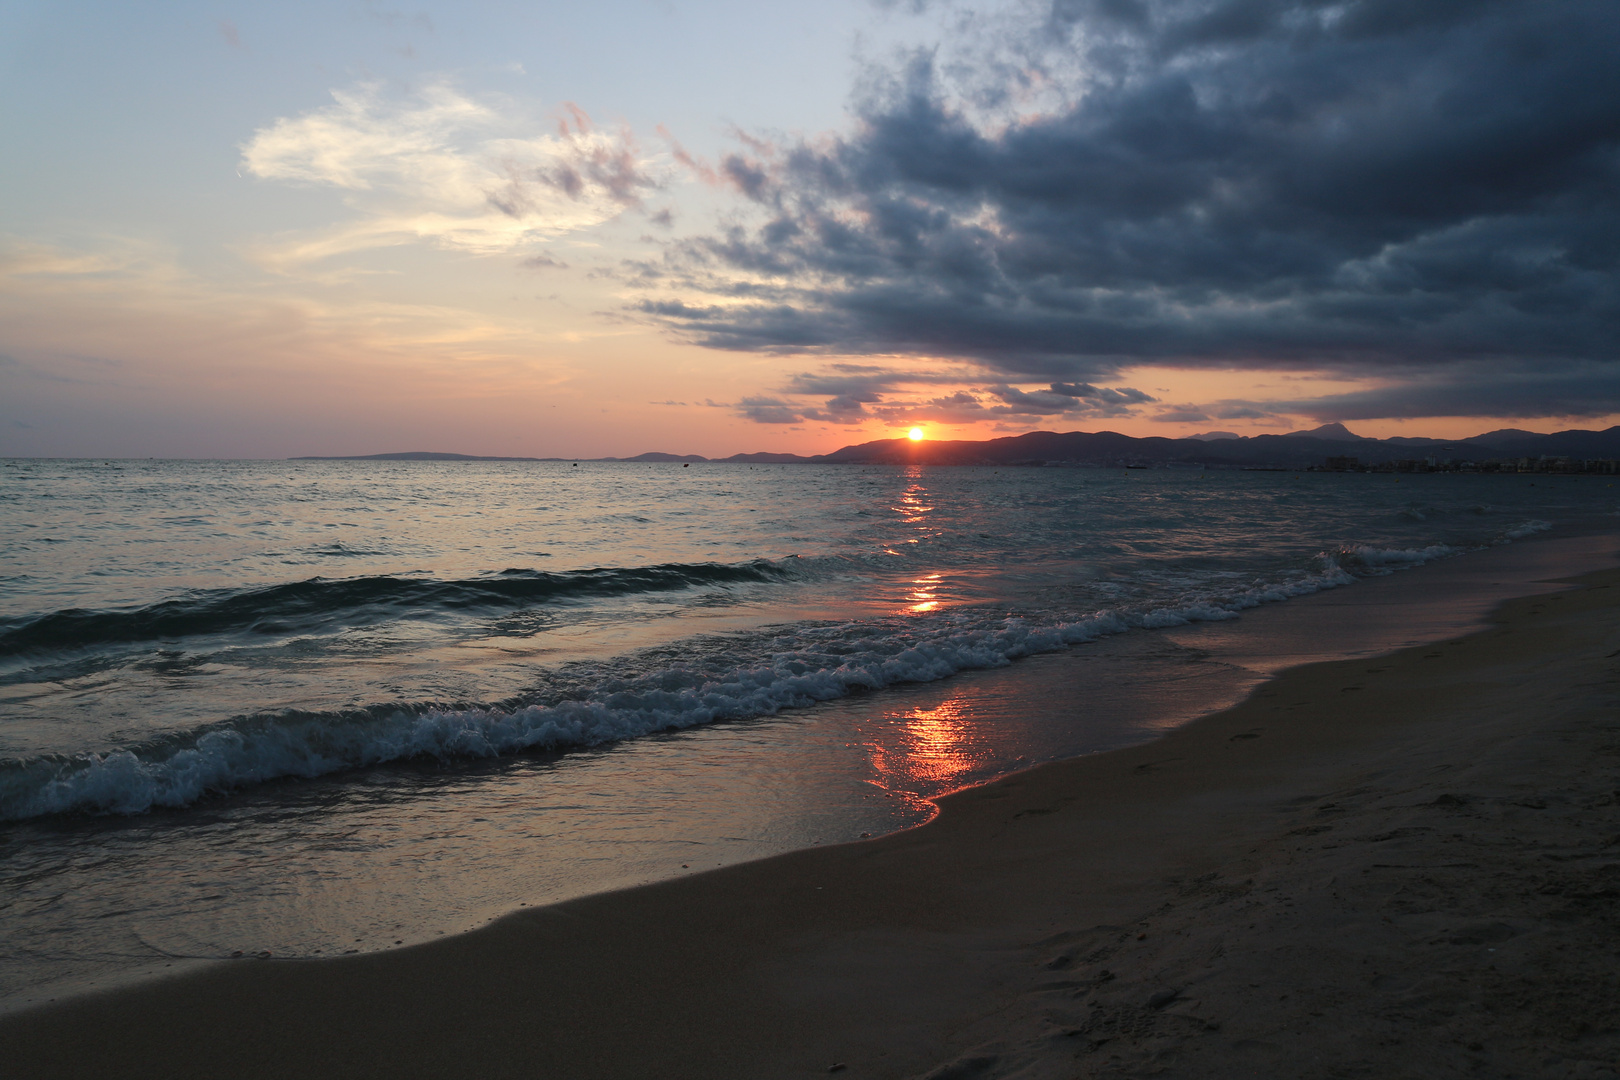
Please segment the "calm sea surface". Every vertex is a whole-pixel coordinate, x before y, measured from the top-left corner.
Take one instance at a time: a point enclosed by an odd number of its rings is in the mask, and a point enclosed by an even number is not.
[[[1119,745],[1223,700],[1237,683],[1151,631],[1236,616],[1245,609],[1616,512],[1616,489],[1598,478],[1350,475],[1234,472],[569,463],[12,461],[0,465],[0,977],[0,1004],[16,1005],[101,980],[236,953],[297,957],[384,948],[462,929],[511,908],[909,825],[927,818],[929,797],[1043,759]],[[1040,710],[969,673],[1018,665],[1030,687],[1045,678],[1042,658],[1078,646],[1098,663],[1094,676],[1063,675],[1064,710]]]

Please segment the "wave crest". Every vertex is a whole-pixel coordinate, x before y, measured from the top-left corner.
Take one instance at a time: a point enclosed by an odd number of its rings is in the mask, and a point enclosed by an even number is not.
[[[26,619],[0,621],[0,656],[232,632],[280,633],[329,625],[354,625],[416,613],[477,608],[510,608],[571,599],[679,590],[685,588],[786,580],[794,575],[789,563],[760,559],[740,564],[668,564],[555,572],[506,570],[497,575],[449,581],[388,576],[341,579],[312,578],[299,582],[249,589],[200,591],[179,599],[126,610],[65,609]]]
[[[282,777],[311,777],[413,758],[486,758],[524,752],[592,746],[724,720],[749,719],[844,696],[855,690],[937,680],[960,671],[1002,666],[1019,657],[1063,648],[1134,628],[1154,628],[1231,618],[1244,609],[1349,583],[1355,578],[1335,564],[1284,582],[1234,583],[1218,592],[1195,591],[1170,602],[1134,610],[1105,610],[1067,617],[1051,614],[1001,618],[981,608],[949,612],[930,619],[894,619],[777,628],[768,638],[727,638],[724,664],[669,664],[634,678],[602,678],[577,699],[512,707],[441,708],[394,706],[335,713],[288,713],[238,718],[135,746],[102,752],[0,761],[0,820],[72,812],[136,813],[155,807],[181,807],[211,794]]]

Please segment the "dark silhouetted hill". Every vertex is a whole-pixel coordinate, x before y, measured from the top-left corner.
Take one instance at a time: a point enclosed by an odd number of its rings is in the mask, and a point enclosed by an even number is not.
[[[1465,439],[1449,440],[1402,436],[1379,440],[1356,435],[1341,424],[1329,424],[1309,431],[1245,437],[1219,433],[1184,438],[1134,437],[1115,432],[1035,432],[988,440],[931,440],[885,439],[847,446],[826,455],[804,456],[788,453],[752,452],[713,460],[700,455],[649,452],[628,459],[606,458],[592,460],[636,462],[765,464],[1018,465],[1065,463],[1122,466],[1163,464],[1219,468],[1302,468],[1322,465],[1329,458],[1353,457],[1364,464],[1416,459],[1473,460],[1566,457],[1581,459],[1620,459],[1620,425],[1602,431],[1574,430],[1543,434],[1514,429],[1501,429]],[[554,461],[571,459],[495,457],[421,451],[339,457],[303,457],[296,460],[489,461]]]

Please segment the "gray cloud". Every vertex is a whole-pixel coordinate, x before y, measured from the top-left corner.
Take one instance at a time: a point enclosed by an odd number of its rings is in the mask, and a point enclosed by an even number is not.
[[[794,405],[779,399],[764,397],[749,397],[742,400],[737,407],[739,414],[758,423],[771,424],[790,424],[800,422],[802,417]]]
[[[978,84],[926,54],[868,78],[852,134],[728,158],[722,168],[762,217],[674,247],[647,280],[665,292],[640,310],[688,339],[724,349],[841,354],[879,353],[954,358],[1019,381],[1097,380],[1144,361],[1192,367],[1325,369],[1412,379],[1411,389],[1321,399],[1314,408],[1454,414],[1481,370],[1518,392],[1515,407],[1576,416],[1561,371],[1593,373],[1620,359],[1620,7],[1597,0],[1056,0],[1020,43],[986,45]],[[1016,114],[1015,90],[1043,82],[1059,88],[1047,107]],[[1482,406],[1505,399],[1480,391],[1468,399]]]
[[[1107,406],[1123,406],[1155,402],[1157,399],[1142,391],[1132,388],[1101,388],[1087,384],[1055,383],[1051,384],[1049,392],[1055,395],[1077,399],[1085,399]]]
[[[999,399],[1003,404],[990,410],[995,414],[1038,416],[1060,414],[1076,414],[1092,416],[1111,416],[1128,415],[1133,405],[1154,402],[1155,398],[1135,388],[1108,389],[1085,384],[1053,383],[1046,389],[1027,392],[1003,384],[990,387],[984,392]]]
[[[548,269],[565,269],[570,265],[549,251],[543,251],[520,260],[519,265],[527,269],[539,270]]]
[[[1155,415],[1151,418],[1156,422],[1173,423],[1198,422],[1208,421],[1212,418],[1198,408],[1178,408],[1168,410]]]
[[[1158,400],[1143,391],[1129,387],[1107,388],[1084,383],[1053,382],[1046,388],[1027,391],[1003,382],[921,401],[904,388],[975,381],[975,373],[959,370],[924,372],[853,363],[833,363],[820,370],[794,374],[780,390],[789,397],[826,397],[821,409],[774,397],[746,397],[737,406],[738,415],[761,423],[789,423],[806,420],[851,424],[870,417],[890,422],[929,421],[955,423],[1019,417],[1128,415],[1135,406]]]
[[[1280,413],[1288,410],[1278,408],[1276,404],[1259,404],[1242,402],[1224,401],[1208,410],[1215,419],[1227,420],[1240,419],[1268,419],[1277,417]]]
[[[1450,372],[1417,376],[1386,387],[1271,404],[1271,411],[1303,414],[1328,422],[1394,417],[1409,418],[1444,416],[1597,417],[1620,413],[1620,368],[1592,362],[1533,369],[1511,364],[1475,365],[1461,378]]]
[[[786,391],[797,394],[840,396],[866,402],[877,401],[897,383],[908,380],[907,374],[871,365],[835,364],[820,372],[796,374],[790,381]]]

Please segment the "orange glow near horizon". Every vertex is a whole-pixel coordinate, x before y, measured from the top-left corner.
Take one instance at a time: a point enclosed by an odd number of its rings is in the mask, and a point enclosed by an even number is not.
[[[922,441],[925,436],[924,428],[918,427],[912,427],[907,434],[907,438],[914,442]]]

